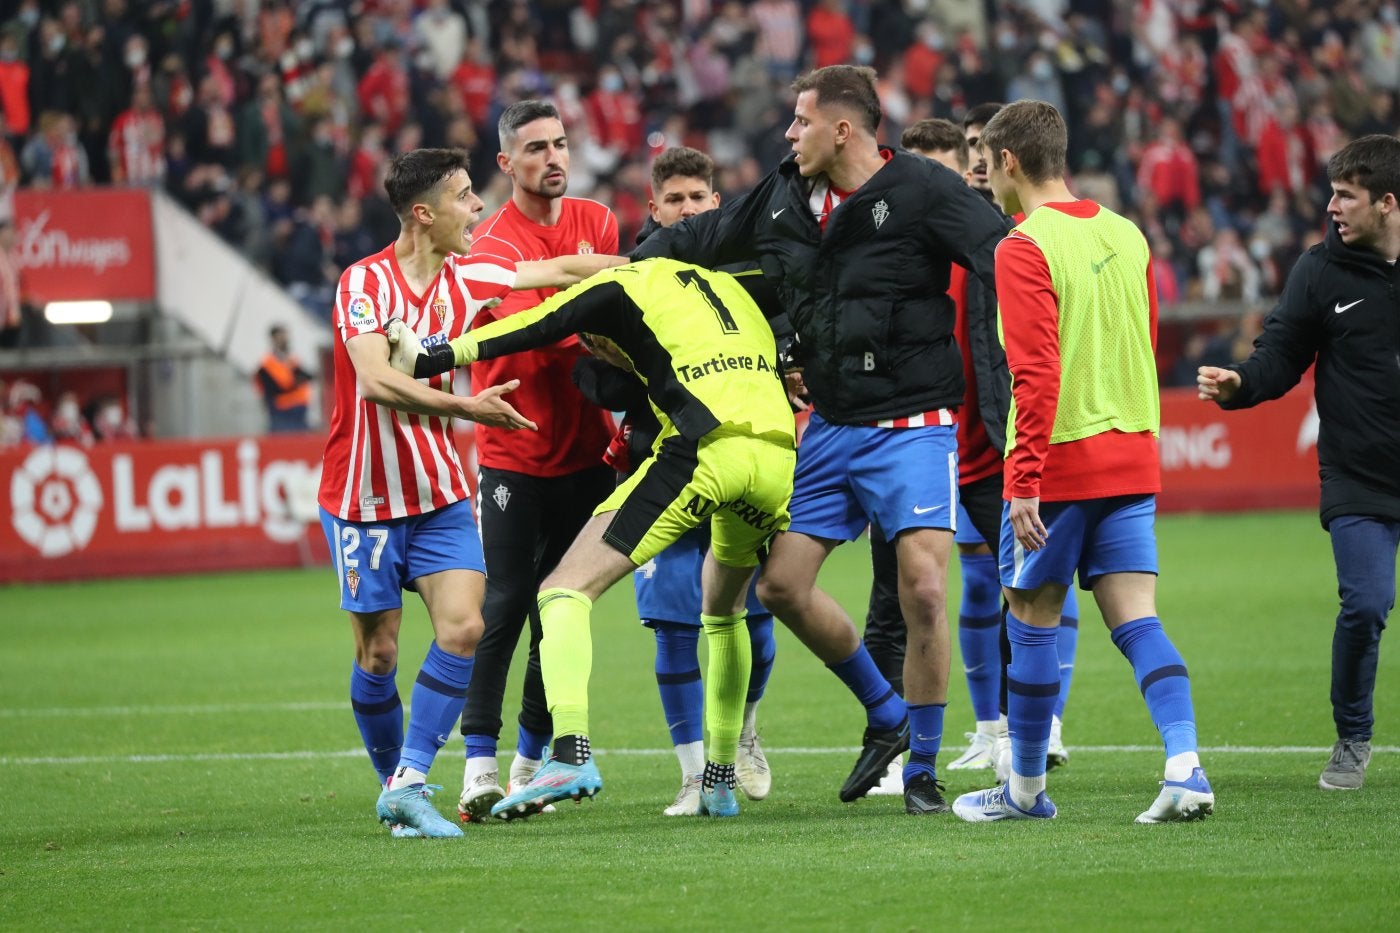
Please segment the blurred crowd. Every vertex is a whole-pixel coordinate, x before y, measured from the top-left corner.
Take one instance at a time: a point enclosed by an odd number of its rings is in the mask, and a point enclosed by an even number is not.
[[[97,443],[138,438],[136,426],[129,417],[121,399],[111,394],[100,394],[84,401],[75,391],[63,391],[55,399],[47,400],[34,382],[17,377],[7,383],[0,379],[0,448],[57,442],[73,443],[87,447]]]
[[[509,195],[509,185],[495,168],[497,115],[515,100],[546,95],[557,101],[571,136],[571,195],[595,197],[618,212],[625,242],[644,221],[650,158],[668,146],[687,144],[709,151],[723,168],[717,186],[728,197],[742,192],[787,152],[791,78],[807,68],[845,61],[872,64],[879,72],[886,142],[897,142],[902,126],[930,115],[959,120],[970,105],[1032,97],[1056,103],[1070,123],[1073,188],[1137,219],[1152,239],[1162,302],[1258,302],[1276,293],[1295,257],[1322,234],[1326,160],[1347,138],[1397,129],[1400,39],[1396,0],[1213,2],[1205,0],[770,0],[145,0],[0,0],[0,222],[6,220],[15,186],[161,185],[322,315],[340,268],[391,241],[398,227],[380,184],[389,158],[415,146],[459,145],[473,152],[473,178],[491,209]]]

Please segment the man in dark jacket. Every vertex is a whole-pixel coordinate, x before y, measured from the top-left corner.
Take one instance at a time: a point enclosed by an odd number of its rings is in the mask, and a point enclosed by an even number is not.
[[[861,754],[839,797],[849,802],[865,794],[906,746],[912,751],[905,773],[905,808],[912,813],[946,812],[935,770],[950,667],[945,583],[957,502],[955,411],[963,402],[962,360],[953,336],[954,307],[947,293],[952,262],[963,264],[992,288],[994,248],[1008,228],[1003,218],[951,171],[912,154],[880,148],[875,140],[880,114],[872,69],[838,64],[798,78],[794,119],[786,134],[794,152],[744,197],[655,234],[632,257],[671,256],[709,267],[756,259],[774,284],[798,336],[797,351],[814,410],[799,453],[790,529],[776,540],[760,581],[760,598],[861,699],[869,718]],[[907,707],[875,666],[846,613],[814,584],[819,568],[836,544],[856,538],[871,523],[896,543],[909,646],[904,672]]]
[[[1374,134],[1350,142],[1333,156],[1327,168],[1333,194],[1327,209],[1333,223],[1324,242],[1300,257],[1248,360],[1224,368],[1201,366],[1197,379],[1200,397],[1228,409],[1245,408],[1284,395],[1316,360],[1315,391],[1319,420],[1318,448],[1321,483],[1321,519],[1332,540],[1341,604],[1333,639],[1331,698],[1338,738],[1318,785],[1325,790],[1359,790],[1371,755],[1372,706],[1380,637],[1395,599],[1397,545],[1400,541],[1400,336],[1396,262],[1400,250],[1400,139]]]

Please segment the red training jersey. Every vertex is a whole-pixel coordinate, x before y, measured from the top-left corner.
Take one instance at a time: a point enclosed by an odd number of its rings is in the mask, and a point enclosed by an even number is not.
[[[956,263],[951,266],[949,294],[956,306],[954,336],[961,350],[965,383],[964,404],[957,423],[959,484],[964,485],[1000,473],[1003,463],[1003,454],[992,445],[980,413],[978,387],[969,344],[966,303],[968,272]]]
[[[537,423],[538,431],[514,431],[477,425],[475,437],[479,465],[545,478],[565,475],[598,465],[615,430],[611,415],[584,398],[571,381],[574,362],[586,352],[575,336],[550,346],[475,363],[470,367],[473,393],[517,377],[521,383],[508,399],[521,414]],[[504,263],[545,260],[563,255],[588,253],[617,254],[619,227],[610,209],[592,200],[564,197],[559,222],[551,227],[530,221],[513,201],[508,201],[473,230],[473,257],[493,257]],[[472,327],[533,307],[557,292],[557,288],[514,292],[495,308],[479,310]]]
[[[1002,328],[1016,409],[1015,445],[1005,465],[1004,498],[1039,498],[1043,501],[1068,501],[1160,492],[1160,467],[1156,439],[1151,432],[1129,434],[1111,430],[1079,440],[1051,445],[1050,438],[1058,405],[1061,376],[1060,357],[1059,301],[1043,251],[1031,238],[1013,232],[997,248],[995,270]],[[1083,200],[1043,205],[1040,210],[1057,210],[1074,217],[1092,218],[1101,208],[1095,201]],[[1150,329],[1155,349],[1158,312],[1153,270],[1150,259],[1147,266]]]
[[[360,397],[356,373],[344,344],[362,334],[380,333],[391,318],[401,318],[427,346],[442,343],[461,335],[487,302],[507,296],[515,280],[515,264],[499,259],[451,254],[422,296],[415,294],[407,283],[391,246],[350,266],[341,276],[334,313],[334,407],[323,459],[319,504],[345,521],[372,522],[430,512],[469,497],[467,483],[454,440],[451,418],[404,413],[372,403]],[[450,393],[453,377],[451,372],[430,378],[428,385]]]

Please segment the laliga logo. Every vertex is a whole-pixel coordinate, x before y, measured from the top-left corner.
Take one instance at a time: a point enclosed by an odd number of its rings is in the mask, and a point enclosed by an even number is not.
[[[142,489],[137,477],[135,459],[129,454],[116,454],[111,461],[112,525],[119,534],[258,526],[271,542],[293,543],[303,535],[313,506],[320,465],[293,460],[259,461],[259,444],[244,439],[233,454],[234,496],[225,498],[226,453],[205,449],[193,463],[167,463],[155,469]],[[35,449],[11,477],[12,523],[19,537],[45,557],[58,557],[87,547],[106,502],[102,484],[83,452],[73,447],[52,446]]]
[[[12,475],[11,487],[12,523],[20,538],[35,548],[43,557],[58,557],[83,548],[91,540],[104,499],[100,483],[92,471],[84,454],[75,448],[50,446],[36,449]]]

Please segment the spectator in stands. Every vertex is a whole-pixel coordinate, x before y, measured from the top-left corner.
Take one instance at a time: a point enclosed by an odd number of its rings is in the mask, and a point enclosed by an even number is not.
[[[1257,301],[1260,294],[1260,270],[1241,242],[1238,232],[1234,228],[1226,227],[1217,231],[1211,242],[1200,250],[1197,259],[1202,285],[1202,296],[1205,300],[1213,302],[1223,299],[1241,300],[1250,303]]]
[[[22,318],[21,266],[16,246],[16,233],[12,222],[0,219],[0,347],[13,347],[19,343]]]
[[[77,394],[70,390],[62,393],[54,407],[54,412],[50,422],[53,439],[58,442],[76,443],[84,447],[90,447],[94,442],[94,435],[82,413]]]
[[[6,120],[7,132],[22,136],[28,133],[30,126],[29,86],[30,70],[28,64],[22,59],[18,40],[12,33],[0,35],[0,109]]]
[[[304,431],[308,429],[308,416],[313,376],[303,368],[291,351],[289,335],[284,325],[274,325],[269,332],[270,349],[260,363],[255,379],[264,400],[268,415],[268,431],[274,433]]]
[[[819,0],[807,16],[806,30],[812,56],[811,64],[814,69],[850,61],[856,33],[855,28],[846,10],[847,4],[841,0]]]
[[[20,183],[22,176],[19,160],[11,143],[4,114],[0,112],[0,223],[11,223],[14,218],[14,194]]]
[[[439,80],[445,81],[452,75],[462,61],[467,41],[467,26],[465,18],[449,7],[448,0],[428,0],[426,7],[417,17],[414,23],[414,29],[431,62],[432,70]]]
[[[88,155],[78,143],[76,121],[70,114],[50,111],[42,114],[39,119],[39,133],[31,137],[20,156],[25,176],[35,188],[69,189],[84,186],[90,181]]]
[[[150,84],[138,84],[132,96],[132,106],[117,116],[112,125],[108,140],[108,159],[112,183],[155,187],[162,183],[165,173],[165,125],[161,114],[154,108]]]
[[[9,386],[8,401],[8,415],[19,423],[19,442],[29,444],[42,444],[51,442],[52,438],[43,413],[43,400],[42,393],[36,385],[24,379],[17,379]]]
[[[1138,167],[1137,181],[1139,189],[1152,194],[1159,209],[1172,214],[1179,220],[1201,203],[1201,194],[1199,184],[1199,167],[1195,156],[1182,139],[1181,124],[1176,118],[1168,117],[1162,120],[1158,129],[1159,136],[1143,150]]]
[[[265,73],[258,80],[256,96],[242,107],[237,120],[237,142],[239,165],[259,167],[270,178],[283,178],[288,176],[300,138],[301,128],[299,118],[284,99],[281,83],[276,73]]]

